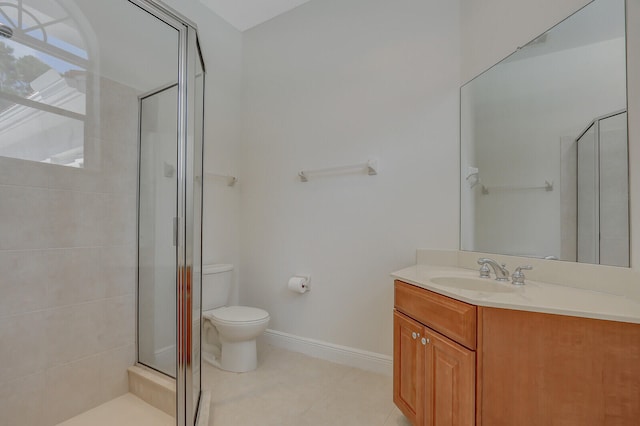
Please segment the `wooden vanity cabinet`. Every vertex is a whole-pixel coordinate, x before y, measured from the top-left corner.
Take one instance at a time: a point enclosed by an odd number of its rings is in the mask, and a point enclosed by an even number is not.
[[[483,373],[477,392],[478,426],[537,426],[541,425],[584,426],[640,426],[640,324],[636,324],[514,310],[482,307],[479,311],[478,369]]]
[[[400,281],[395,281],[394,337],[394,402],[415,426],[534,426],[547,425],[570,426],[640,426],[640,324],[619,322],[470,305]]]
[[[463,340],[470,346],[475,346],[475,307],[440,295],[422,290],[401,282],[396,282],[394,324],[394,402],[415,426],[468,426],[474,424],[475,410],[475,351],[449,338],[453,335]],[[434,329],[449,331],[449,337],[440,333]],[[470,326],[473,330],[473,336],[467,331]],[[455,322],[451,319],[464,320]],[[441,316],[433,313],[438,312]]]

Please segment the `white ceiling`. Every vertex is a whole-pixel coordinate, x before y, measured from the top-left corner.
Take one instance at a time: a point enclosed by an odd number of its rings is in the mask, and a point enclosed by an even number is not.
[[[218,15],[240,31],[244,31],[271,19],[311,0],[199,0],[211,9]]]

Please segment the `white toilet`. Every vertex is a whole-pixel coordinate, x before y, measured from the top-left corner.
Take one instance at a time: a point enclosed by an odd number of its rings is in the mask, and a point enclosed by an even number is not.
[[[270,317],[267,311],[256,308],[241,306],[227,306],[232,282],[233,265],[223,264],[207,265],[203,266],[202,287],[203,333],[202,358],[213,365],[224,370],[235,372],[246,372],[256,369],[257,361],[256,338],[266,330]]]

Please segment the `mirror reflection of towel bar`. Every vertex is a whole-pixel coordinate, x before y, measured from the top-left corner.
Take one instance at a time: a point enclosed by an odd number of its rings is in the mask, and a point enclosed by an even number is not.
[[[212,173],[207,173],[209,172],[205,173],[205,177],[214,178],[218,178],[225,179],[227,183],[227,186],[233,187],[238,181],[238,178],[234,176]]]
[[[553,181],[545,180],[545,186],[488,186],[482,185],[482,194],[486,195],[490,193],[490,191],[507,191],[530,190],[538,190],[553,191],[554,187]]]

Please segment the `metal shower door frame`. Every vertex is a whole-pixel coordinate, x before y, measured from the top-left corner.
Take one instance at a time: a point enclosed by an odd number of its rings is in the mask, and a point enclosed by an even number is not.
[[[194,231],[195,214],[193,201],[194,197],[195,169],[191,163],[202,160],[202,152],[198,155],[195,151],[196,99],[195,81],[196,69],[190,65],[199,59],[204,74],[204,68],[197,41],[197,28],[194,23],[158,0],[127,0],[132,4],[140,8],[178,31],[179,36],[178,103],[178,135],[177,152],[178,156],[177,169],[178,188],[177,211],[178,219],[176,293],[176,426],[193,426],[197,420],[201,389],[194,399],[193,377],[194,369],[192,362],[192,278],[194,273],[200,273],[201,268],[194,268],[196,261],[201,263],[201,259],[194,259],[193,243],[195,238]],[[201,220],[202,216],[201,212],[197,219]]]

